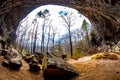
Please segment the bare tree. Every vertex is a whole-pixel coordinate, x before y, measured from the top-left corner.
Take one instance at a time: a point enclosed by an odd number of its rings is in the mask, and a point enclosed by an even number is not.
[[[23,40],[25,36],[27,30],[28,20],[27,22],[28,17],[24,19],[19,23],[19,24],[18,28],[16,32],[17,37],[16,40],[16,47],[18,47],[20,51],[21,53],[23,49],[23,41],[25,40]],[[25,23],[26,22],[25,28],[22,24]]]
[[[25,45],[24,45],[26,37],[27,27],[25,27],[25,28],[21,34],[18,36],[22,37],[20,39],[19,46],[20,44],[20,52],[22,52],[24,48]]]
[[[65,11],[61,11],[59,12],[60,16],[64,22],[64,26],[67,28],[69,36],[70,50],[71,56],[72,58],[73,54],[72,42],[71,35],[72,37],[71,32],[71,28],[74,24],[74,19],[75,15],[74,17],[72,12],[65,12],[67,11],[63,12]]]
[[[42,12],[41,10],[38,14],[39,17],[44,19],[44,21],[42,27],[42,34],[41,47],[41,52],[44,52],[44,44],[45,32],[45,27],[48,20],[49,15],[50,17],[49,10],[46,9]]]
[[[69,40],[68,36],[69,35],[65,36],[66,35],[62,36],[62,41],[63,45],[62,43],[64,49],[62,50],[65,52],[70,52]]]
[[[54,50],[55,46],[55,37],[57,33],[57,28],[54,28],[51,24],[52,32],[52,42],[53,46],[52,44],[52,50]]]
[[[48,26],[48,28],[47,39],[48,37],[47,41],[46,52],[48,52],[48,50],[50,39],[51,27],[51,20]]]
[[[33,20],[35,21],[34,24],[35,30],[34,37],[33,48],[33,52],[34,54],[36,50],[36,46],[37,36],[38,30],[37,32],[38,28],[38,24],[37,19]]]
[[[59,35],[58,47],[59,52],[62,52],[61,41],[60,32],[58,33]]]
[[[34,39],[33,39],[34,37],[33,33],[34,35],[34,28],[31,28],[30,31],[31,36],[30,34],[31,38],[30,45],[31,43],[30,49],[30,51],[33,55],[33,45],[32,47],[33,43]]]

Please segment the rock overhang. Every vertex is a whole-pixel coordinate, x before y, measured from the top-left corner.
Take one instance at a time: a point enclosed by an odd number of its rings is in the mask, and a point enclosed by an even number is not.
[[[97,41],[103,40],[99,43],[101,44],[102,42],[103,41],[108,40],[112,40],[114,38],[113,42],[114,41],[119,41],[120,33],[119,35],[120,29],[120,1],[118,0],[84,0],[16,0],[9,0],[5,1],[3,0],[3,2],[1,2],[0,11],[0,30],[3,32],[0,32],[0,34],[6,37],[14,37],[11,39],[15,38],[14,34],[20,21],[25,17],[33,10],[38,7],[42,6],[43,5],[51,4],[56,5],[60,5],[69,7],[73,8],[77,10],[89,19],[92,24],[93,28],[95,28],[95,34],[94,32]],[[7,33],[5,32],[8,31]]]

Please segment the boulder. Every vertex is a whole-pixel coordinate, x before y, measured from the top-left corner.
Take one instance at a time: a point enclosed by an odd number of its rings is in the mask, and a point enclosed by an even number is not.
[[[53,56],[49,57],[46,56],[43,61],[43,65],[41,66],[43,66],[44,74],[44,78],[47,80],[47,79],[54,80],[67,80],[72,78],[78,75],[78,73],[76,69],[67,62],[64,60],[60,58],[57,58]]]
[[[7,50],[3,49],[1,55],[3,56],[7,55]]]
[[[2,66],[7,67],[9,67],[9,61],[8,60],[4,60],[2,63]]]
[[[4,52],[4,57],[5,59],[10,60],[12,58],[16,58],[20,57],[21,59],[21,56],[14,53],[8,52],[10,51],[6,49]]]
[[[9,55],[4,55],[4,59],[10,60],[11,58],[11,56]]]
[[[62,59],[64,59],[68,56],[65,54],[64,54],[62,55]]]
[[[40,65],[41,63],[42,65],[42,62],[44,55],[42,54],[35,57],[38,61]]]
[[[10,53],[11,53],[15,56],[20,56],[20,54],[16,49],[11,46],[10,47]]]
[[[119,42],[111,47],[111,52],[120,54],[120,40]]]
[[[21,56],[19,52],[14,48],[13,47],[12,45],[8,44],[6,44],[6,48],[4,49],[7,53],[9,56],[14,58],[18,56]]]
[[[30,54],[26,54],[24,57],[24,59],[27,63],[31,62],[34,58],[34,56]]]
[[[9,67],[14,70],[16,70],[20,69],[20,68],[22,65],[21,58],[11,58],[9,61]]]
[[[29,64],[30,70],[32,72],[39,72],[40,70],[40,68],[39,64],[37,60],[33,59]]]

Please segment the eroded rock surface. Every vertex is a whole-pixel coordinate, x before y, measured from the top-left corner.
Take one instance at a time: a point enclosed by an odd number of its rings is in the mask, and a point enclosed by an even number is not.
[[[20,20],[22,19],[30,12],[34,9],[42,5],[48,4],[52,4],[68,6],[76,9],[81,12],[81,13],[87,17],[88,17],[91,22],[95,32],[91,35],[94,35],[91,40],[93,45],[100,45],[106,43],[106,41],[114,41],[116,44],[120,39],[120,0],[2,0],[0,3],[0,35],[1,35],[6,38],[7,38],[8,42],[13,42],[16,36],[15,35],[15,30],[16,30]]]
[[[22,65],[21,58],[11,58],[9,61],[9,67],[14,70],[16,70],[20,69],[20,68]]]
[[[43,65],[44,75],[45,80],[69,80],[69,79],[74,77],[78,75],[78,73],[76,69],[67,62],[64,60],[60,58],[56,57],[53,55],[49,53],[48,52],[47,57],[46,55],[44,59],[45,61],[44,60],[42,67]]]

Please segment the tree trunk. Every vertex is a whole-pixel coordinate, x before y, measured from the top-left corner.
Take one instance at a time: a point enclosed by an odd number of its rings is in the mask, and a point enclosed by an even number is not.
[[[44,52],[44,33],[45,21],[42,27],[42,35],[41,48],[41,52]]]
[[[37,36],[38,24],[36,27],[34,40],[33,49],[33,53],[35,53],[36,49],[36,44]]]
[[[48,38],[46,51],[48,52],[49,40],[50,40],[49,36],[50,37],[51,26],[49,26]]]
[[[73,56],[73,52],[72,43],[71,35],[70,26],[69,28],[69,36],[70,44],[70,48],[71,58]]]

